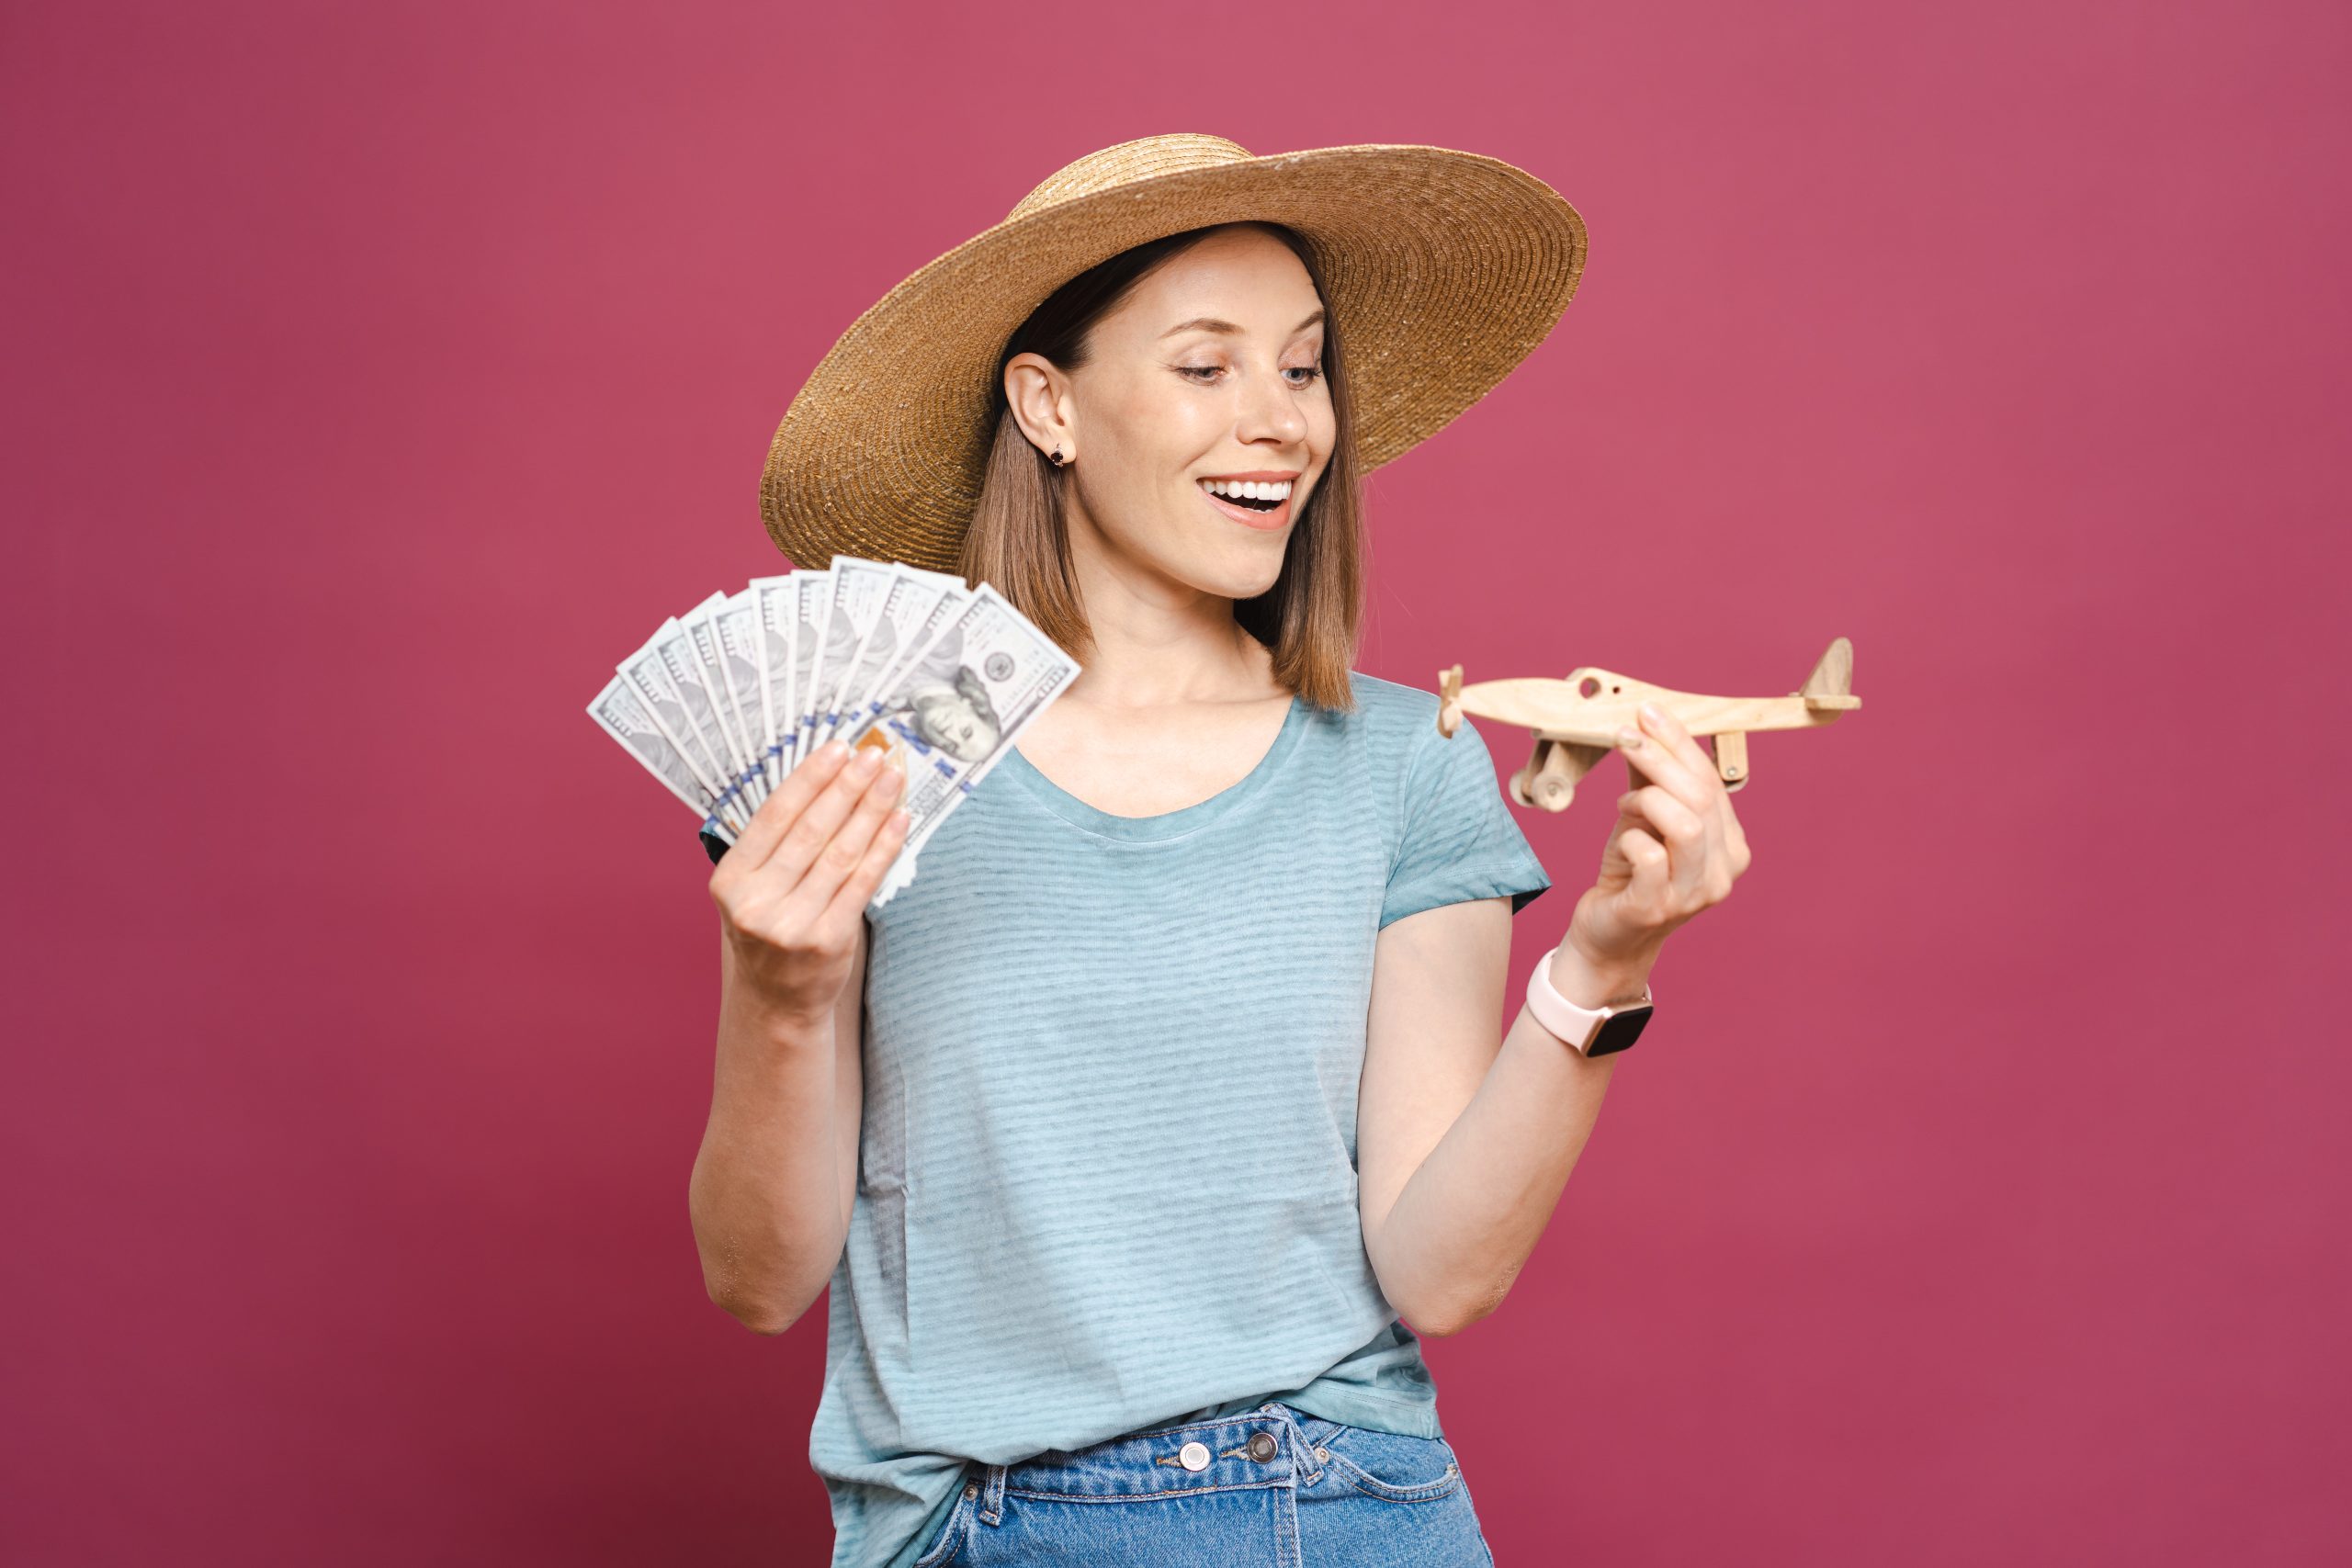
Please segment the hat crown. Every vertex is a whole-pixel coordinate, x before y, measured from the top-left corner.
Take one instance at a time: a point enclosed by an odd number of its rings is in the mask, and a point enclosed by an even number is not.
[[[1132,141],[1094,152],[1061,168],[1033,189],[1008,215],[1007,222],[1076,198],[1149,177],[1250,160],[1254,154],[1227,139],[1207,134],[1172,133]]]

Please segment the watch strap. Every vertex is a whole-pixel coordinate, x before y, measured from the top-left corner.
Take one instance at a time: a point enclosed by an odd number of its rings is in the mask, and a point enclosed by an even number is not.
[[[1526,990],[1526,1005],[1540,1025],[1583,1055],[1594,1054],[1590,1048],[1611,1018],[1633,1013],[1645,1013],[1655,1006],[1649,985],[1645,980],[1639,1001],[1588,1009],[1576,1004],[1557,990],[1550,980],[1548,972],[1558,945],[1537,960]]]

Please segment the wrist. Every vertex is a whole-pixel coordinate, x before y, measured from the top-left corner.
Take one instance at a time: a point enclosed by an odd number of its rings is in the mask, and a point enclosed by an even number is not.
[[[720,1042],[763,1052],[806,1050],[829,1042],[834,1021],[832,1009],[811,1010],[777,997],[737,976],[724,986],[720,1011]]]
[[[1555,988],[1572,1004],[1588,1009],[1631,1004],[1642,1000],[1656,959],[1656,950],[1633,959],[1597,959],[1584,952],[1571,935],[1562,941],[1550,955],[1548,976]]]

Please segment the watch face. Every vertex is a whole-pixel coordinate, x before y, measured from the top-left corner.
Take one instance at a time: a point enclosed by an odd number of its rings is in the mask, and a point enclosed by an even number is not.
[[[1589,1059],[1629,1048],[1636,1042],[1655,1010],[1648,1005],[1611,1013],[1601,1025],[1585,1053]]]

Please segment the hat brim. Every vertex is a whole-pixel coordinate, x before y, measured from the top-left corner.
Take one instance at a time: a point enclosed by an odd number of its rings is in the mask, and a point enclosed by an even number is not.
[[[1585,226],[1574,208],[1541,179],[1495,158],[1429,146],[1358,145],[1271,155],[1140,178],[1007,220],[949,251],[902,281],[850,325],[794,398],[774,439],[762,480],[762,514],[773,539],[798,568],[821,570],[836,552],[954,571],[986,469],[998,357],[1013,331],[1065,281],[1136,244],[1201,226],[1257,220],[1290,226],[1313,248],[1343,341],[1361,463],[1369,470],[1432,435],[1493,389],[1550,333],[1575,293],[1587,251]]]

